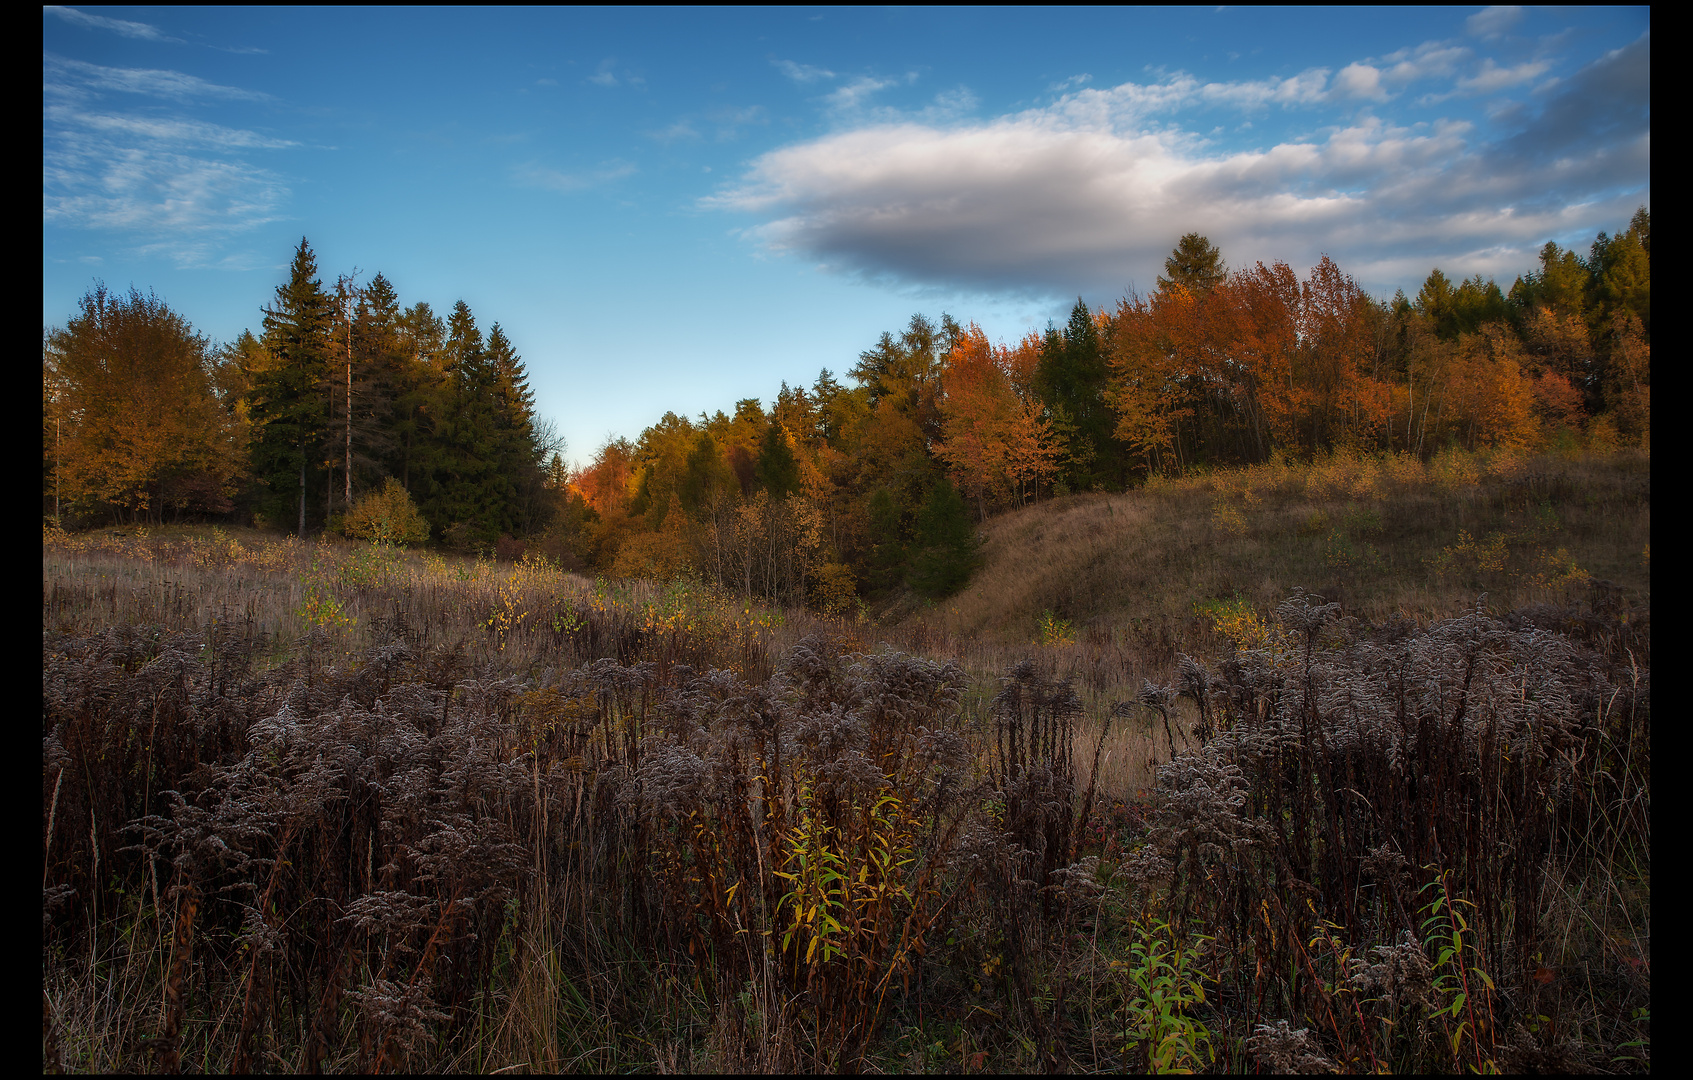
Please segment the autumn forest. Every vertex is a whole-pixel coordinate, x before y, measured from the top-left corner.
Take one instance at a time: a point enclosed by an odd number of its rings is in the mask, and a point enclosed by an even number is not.
[[[903,585],[932,598],[958,591],[973,569],[977,523],[1000,511],[1070,492],[1125,490],[1152,476],[1346,451],[1423,456],[1442,451],[1649,444],[1649,213],[1643,207],[1617,236],[1598,235],[1586,256],[1548,241],[1537,269],[1504,288],[1479,276],[1454,281],[1435,268],[1414,297],[1373,298],[1327,257],[1303,278],[1284,262],[1234,267],[1200,234],[1182,236],[1152,291],[1095,311],[1078,299],[1067,322],[1011,343],[990,341],[973,323],[917,315],[834,372],[710,416],[667,413],[635,439],[608,439],[579,470],[565,464],[563,436],[537,412],[522,359],[498,321],[485,326],[461,300],[443,319],[425,301],[406,306],[383,274],[325,285],[305,239],[262,316],[261,331],[217,347],[155,295],[93,287],[65,325],[44,337],[43,511],[74,525],[202,520],[251,522],[300,535],[323,530],[508,555],[536,549],[567,567],[629,578],[692,575],[757,598],[836,611]]]

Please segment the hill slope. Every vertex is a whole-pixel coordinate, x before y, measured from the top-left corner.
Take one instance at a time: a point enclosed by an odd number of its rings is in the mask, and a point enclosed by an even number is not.
[[[1160,482],[1122,494],[1069,496],[1010,512],[985,523],[984,565],[965,592],[915,617],[958,637],[1030,641],[1045,614],[1097,639],[1145,633],[1188,640],[1221,607],[1246,605],[1263,614],[1298,586],[1341,602],[1349,614],[1376,622],[1398,613],[1421,621],[1474,603],[1483,592],[1491,609],[1504,612],[1526,604],[1570,602],[1591,593],[1593,581],[1624,614],[1649,609],[1650,467],[1647,453],[1621,452],[1602,457],[1445,456],[1431,461],[1336,456],[1309,466],[1279,463]]]

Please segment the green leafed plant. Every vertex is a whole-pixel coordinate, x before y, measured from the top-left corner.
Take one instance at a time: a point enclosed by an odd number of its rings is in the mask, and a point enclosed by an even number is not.
[[[1149,910],[1137,920],[1130,948],[1132,959],[1118,965],[1126,984],[1125,1026],[1122,1033],[1129,1054],[1143,1057],[1150,1071],[1160,1074],[1196,1072],[1214,1062],[1216,1055],[1210,1030],[1192,1014],[1193,1008],[1207,1004],[1198,960],[1213,938],[1200,934],[1184,942],[1167,922]]]

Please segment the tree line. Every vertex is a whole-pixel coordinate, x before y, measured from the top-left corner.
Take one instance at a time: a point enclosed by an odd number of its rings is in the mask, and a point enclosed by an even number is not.
[[[443,321],[425,301],[403,308],[391,283],[380,272],[362,286],[349,274],[324,287],[309,243],[302,238],[285,281],[262,311],[262,331],[217,348],[154,295],[91,288],[66,326],[47,331],[44,344],[45,497],[49,512],[75,522],[141,523],[236,514],[298,533],[338,526],[359,496],[396,477],[428,521],[435,539],[467,545],[539,531],[554,517],[556,496],[548,490],[546,464],[563,444],[537,414],[525,367],[498,322],[483,335],[470,308],[461,300]]]
[[[92,290],[75,318],[46,337],[44,496],[51,512],[121,520],[246,512],[299,532],[334,525],[361,493],[398,480],[438,541],[467,548],[517,536],[569,565],[624,576],[697,576],[749,596],[839,609],[904,586],[934,598],[962,588],[976,560],[976,524],[993,513],[1053,495],[1128,487],[1154,474],[1346,450],[1431,455],[1439,450],[1649,444],[1649,212],[1642,207],[1619,236],[1600,233],[1585,256],[1550,242],[1508,292],[1480,276],[1454,282],[1435,268],[1416,295],[1375,300],[1327,256],[1302,279],[1284,261],[1232,269],[1203,235],[1182,236],[1152,291],[1095,312],[1078,298],[1067,322],[1009,344],[990,342],[978,326],[918,315],[859,354],[841,382],[825,368],[810,387],[782,385],[768,409],[759,398],[695,419],[669,412],[635,439],[610,438],[579,471],[564,467],[561,442],[537,415],[521,361],[496,323],[484,339],[462,301],[444,323],[422,302],[404,310],[381,274],[360,288],[348,276],[324,290],[305,241],[264,317],[263,332],[216,351],[154,297]]]

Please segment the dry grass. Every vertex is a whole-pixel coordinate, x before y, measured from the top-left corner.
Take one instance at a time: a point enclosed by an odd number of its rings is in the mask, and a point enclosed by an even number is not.
[[[1238,597],[1263,614],[1297,586],[1342,603],[1353,616],[1380,623],[1397,614],[1421,622],[1463,611],[1484,591],[1497,612],[1534,603],[1567,601],[1585,578],[1614,583],[1625,606],[1645,610],[1649,593],[1650,459],[1638,452],[1602,457],[1521,457],[1363,458],[1340,455],[1306,468],[1280,463],[1159,482],[1126,494],[1072,496],[1010,513],[986,523],[985,566],[966,591],[925,617],[951,637],[1011,642],[1035,638],[1043,611],[1071,621],[1097,653],[1121,641],[1134,656],[1210,651],[1222,644],[1195,604]]]
[[[1063,499],[991,523],[989,565],[970,593],[889,626],[760,608],[694,585],[591,581],[537,561],[515,565],[207,529],[44,537],[44,1062],[75,1071],[976,1071],[1329,1068],[1357,1071],[1650,1068],[1650,644],[1644,460],[1341,459],[1174,481],[1126,496]],[[1260,598],[1320,565],[1365,609]],[[1146,991],[1156,976],[1191,1002],[1158,1015]],[[1473,609],[1477,585],[1517,606],[1498,618]],[[1460,942],[1443,955],[1431,925]]]

